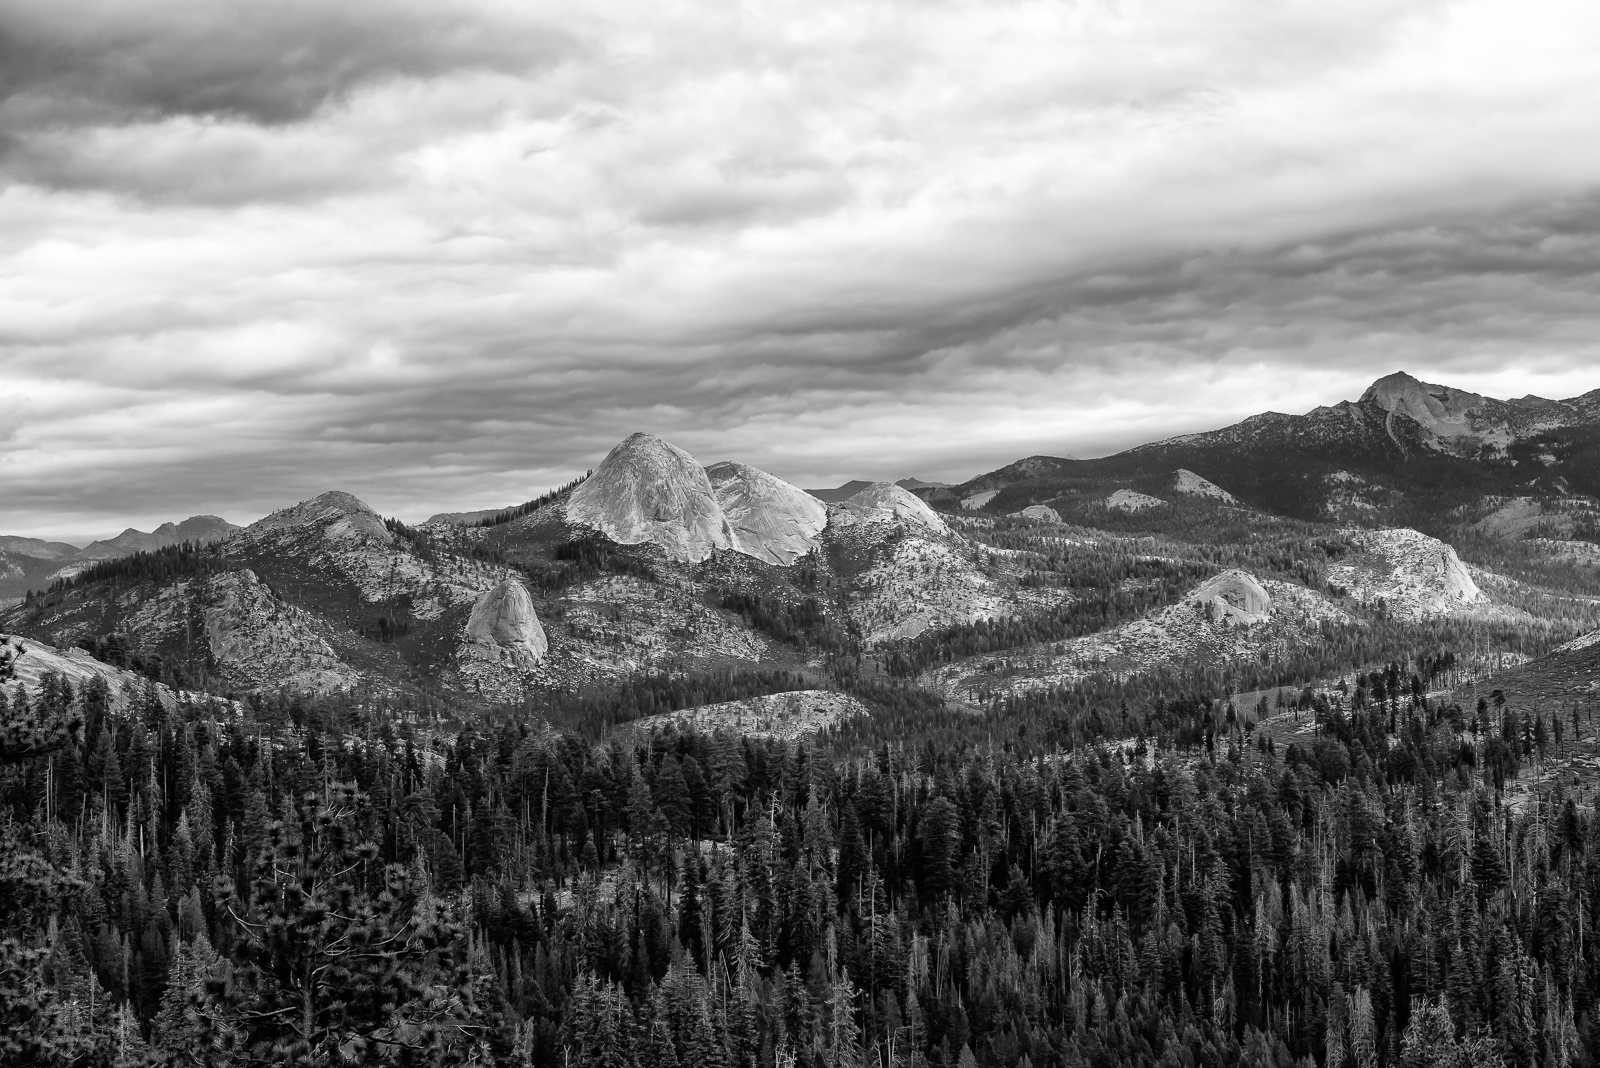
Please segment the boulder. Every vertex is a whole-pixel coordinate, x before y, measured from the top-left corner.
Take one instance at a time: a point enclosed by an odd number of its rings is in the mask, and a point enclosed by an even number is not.
[[[476,652],[487,655],[487,659],[498,659],[504,655],[536,663],[544,658],[548,650],[548,641],[539,622],[531,599],[525,587],[518,581],[507,577],[481,597],[473,607],[465,629],[466,638]]]

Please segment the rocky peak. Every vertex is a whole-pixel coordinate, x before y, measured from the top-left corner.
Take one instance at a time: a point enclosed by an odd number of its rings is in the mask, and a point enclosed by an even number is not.
[[[85,558],[100,559],[123,556],[142,551],[149,551],[187,541],[211,542],[224,539],[241,528],[218,517],[206,515],[192,517],[179,523],[165,522],[149,534],[129,527],[115,538],[93,542],[84,548],[81,555]]]
[[[819,547],[818,536],[827,523],[826,505],[807,492],[764,471],[737,462],[722,462],[706,468],[706,473],[729,528],[733,548],[742,553],[781,566],[787,566]]]
[[[309,500],[273,513],[246,528],[247,533],[256,534],[326,525],[330,527],[343,525],[353,531],[387,542],[392,539],[382,520],[373,509],[354,495],[340,491],[328,491]]]
[[[704,560],[716,549],[732,548],[733,537],[706,472],[688,453],[653,435],[636,432],[612,449],[590,477],[576,488],[567,502],[566,515],[570,523],[599,531],[619,544],[653,543],[674,559],[689,562]]]
[[[1474,433],[1470,415],[1484,406],[1485,397],[1452,388],[1422,382],[1402,371],[1378,379],[1362,396],[1361,404],[1375,406],[1386,413],[1406,415],[1437,436],[1450,437]]]

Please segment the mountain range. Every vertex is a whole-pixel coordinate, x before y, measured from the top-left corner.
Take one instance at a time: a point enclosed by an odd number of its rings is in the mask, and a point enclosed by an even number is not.
[[[1295,416],[1267,413],[1217,431],[1174,438],[1094,460],[1035,455],[953,486],[910,479],[808,491],[741,462],[706,465],[648,433],[628,436],[584,480],[519,507],[437,515],[418,527],[382,517],[356,496],[333,490],[239,528],[209,515],[84,546],[20,538],[0,538],[0,595],[27,596],[0,614],[0,630],[183,689],[377,692],[464,708],[617,687],[640,678],[730,677],[761,671],[828,687],[909,686],[973,708],[1003,696],[1176,670],[1223,672],[1241,688],[1344,668],[1471,626],[1493,636],[1498,652],[1554,649],[1600,622],[1600,390],[1569,400],[1493,400],[1397,374],[1376,381],[1359,399]]]

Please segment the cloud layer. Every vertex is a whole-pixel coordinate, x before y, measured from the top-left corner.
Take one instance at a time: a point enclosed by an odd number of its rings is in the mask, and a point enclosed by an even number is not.
[[[208,510],[240,522],[335,485],[402,516],[519,501],[582,470],[635,428],[663,433],[707,461],[737,457],[807,484],[879,476],[964,477],[1032,452],[1093,454],[1275,408],[1296,411],[1349,396],[1393,368],[1497,394],[1583,392],[1600,383],[1600,11],[1588,5],[1497,2],[922,2],[459,4],[17,1],[0,10],[0,523],[6,531],[84,537]]]

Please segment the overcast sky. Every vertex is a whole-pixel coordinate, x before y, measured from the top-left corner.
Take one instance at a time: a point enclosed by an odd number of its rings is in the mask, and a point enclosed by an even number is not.
[[[1600,4],[1530,0],[1118,0],[1051,3],[837,0],[442,3],[8,0],[0,6],[0,532],[84,539],[208,511],[240,523],[332,487],[404,518],[519,502],[586,469],[632,430],[658,432],[707,462],[740,458],[807,486],[875,476],[959,480],[1031,453],[1094,455],[1270,409],[1297,411],[1351,397],[1391,369],[1496,395],[1576,395],[1600,383]]]

